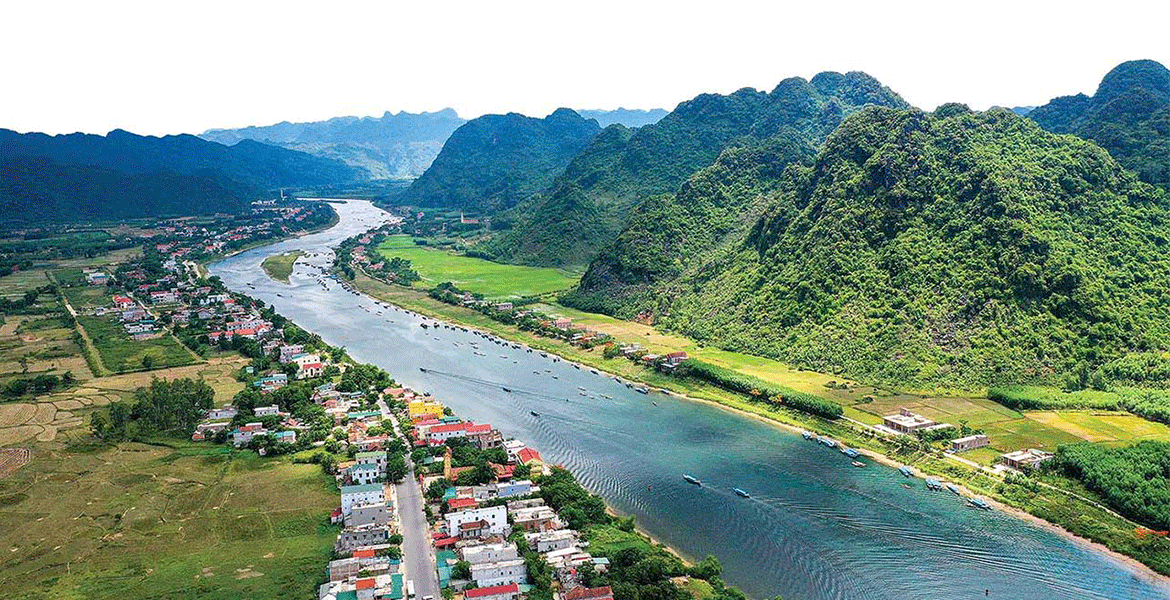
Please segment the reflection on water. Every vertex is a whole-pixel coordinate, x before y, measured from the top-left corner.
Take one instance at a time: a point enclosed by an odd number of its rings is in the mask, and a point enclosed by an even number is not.
[[[421,328],[418,316],[345,291],[333,282],[318,283],[319,271],[299,262],[287,285],[268,279],[259,266],[265,256],[297,248],[313,252],[386,221],[386,215],[363,201],[338,206],[342,219],[335,229],[241,254],[211,267],[231,288],[258,297],[332,344],[344,346],[358,360],[377,364],[416,389],[430,391],[464,417],[489,423],[539,449],[548,462],[562,463],[618,510],[636,517],[645,530],[694,559],[713,553],[724,563],[726,578],[757,599],[783,595],[787,600],[1112,599],[1169,598],[1170,587],[1150,581],[1127,566],[1050,531],[1001,513],[972,510],[950,492],[929,492],[919,480],[904,480],[896,470],[876,465],[856,469],[844,455],[732,412],[656,394],[641,395],[613,378],[453,328]],[[328,265],[331,253],[308,258],[309,264]],[[703,480],[701,488],[682,481],[684,472]],[[738,498],[731,490],[737,487],[751,492],[751,499]]]

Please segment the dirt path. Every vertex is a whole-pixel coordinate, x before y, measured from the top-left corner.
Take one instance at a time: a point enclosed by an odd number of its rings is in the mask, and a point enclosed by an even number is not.
[[[60,294],[60,300],[74,320],[75,326],[82,338],[85,346],[84,351],[90,354],[93,358],[94,362],[101,372],[93,373],[95,378],[112,373],[104,364],[91,339],[85,329],[77,319],[77,313],[64,294]],[[46,275],[55,285],[60,286],[59,282],[50,271],[45,271]]]

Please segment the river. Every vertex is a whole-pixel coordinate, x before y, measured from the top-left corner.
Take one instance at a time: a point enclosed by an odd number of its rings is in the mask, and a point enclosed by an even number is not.
[[[420,328],[421,318],[399,309],[378,307],[371,298],[348,293],[331,281],[327,290],[317,282],[316,271],[299,262],[287,285],[268,278],[259,265],[269,255],[295,249],[317,254],[302,261],[327,266],[332,256],[328,249],[346,238],[386,222],[388,215],[363,200],[335,205],[341,219],[335,227],[319,233],[250,250],[209,266],[232,289],[257,297],[329,343],[345,347],[356,360],[376,364],[415,389],[429,391],[465,418],[486,422],[540,450],[547,462],[563,464],[619,512],[635,516],[643,529],[691,559],[713,554],[724,564],[725,578],[755,599],[781,595],[787,600],[1101,599],[1105,600],[1170,598],[1170,584],[1139,572],[1135,567],[1043,527],[1001,512],[974,511],[949,492],[930,492],[920,480],[906,480],[894,469],[874,464],[855,469],[846,456],[756,420],[714,406],[654,393],[643,395],[602,374],[508,346],[501,346],[455,328]],[[683,482],[684,472],[704,481],[701,488]],[[734,487],[749,491],[751,499],[736,497]]]

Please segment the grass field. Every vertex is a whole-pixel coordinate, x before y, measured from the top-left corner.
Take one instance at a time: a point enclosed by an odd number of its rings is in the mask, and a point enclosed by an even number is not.
[[[295,465],[280,459],[262,459],[251,453],[226,453],[223,447],[179,442],[168,446],[126,443],[113,448],[89,448],[71,435],[32,444],[33,462],[0,482],[0,580],[5,597],[35,599],[165,599],[312,598],[329,558],[337,530],[328,525],[328,513],[336,502],[336,490],[316,465]]]
[[[9,275],[0,278],[0,297],[14,299],[21,296],[27,291],[44,286],[50,283],[43,270],[34,269],[26,271],[17,271]]]
[[[294,262],[305,255],[304,251],[297,250],[268,257],[262,263],[262,267],[269,277],[278,281],[289,283],[289,279],[294,267]]]
[[[118,322],[105,317],[78,315],[78,323],[85,328],[99,355],[103,366],[112,373],[121,373],[148,368],[154,369],[195,363],[195,357],[172,336],[168,333],[154,339],[135,341]],[[144,357],[149,357],[149,365],[143,364]]]
[[[489,298],[512,298],[537,295],[568,289],[576,284],[580,274],[559,269],[508,265],[460,255],[452,252],[415,245],[410,235],[393,236],[378,246],[378,252],[387,258],[399,257],[408,260],[423,279],[414,286],[427,289],[449,280],[461,289],[481,294]]]

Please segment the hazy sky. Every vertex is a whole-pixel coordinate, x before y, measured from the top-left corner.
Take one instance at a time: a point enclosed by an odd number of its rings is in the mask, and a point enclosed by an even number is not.
[[[1039,104],[1054,96],[1094,90],[1102,75],[1122,60],[1150,57],[1170,66],[1169,10],[1166,1],[1089,3],[1063,2],[850,2],[626,1],[554,2],[262,2],[249,0],[182,2],[60,2],[4,2],[0,10],[4,31],[0,38],[0,127],[28,131],[104,133],[115,127],[146,134],[200,132],[208,128],[238,126],[455,107],[463,117],[508,110],[541,116],[556,108],[670,107],[699,93],[751,87],[768,90],[788,75],[810,77],[821,70],[865,70],[918,106],[929,110],[946,101],[963,101],[975,108]]]

